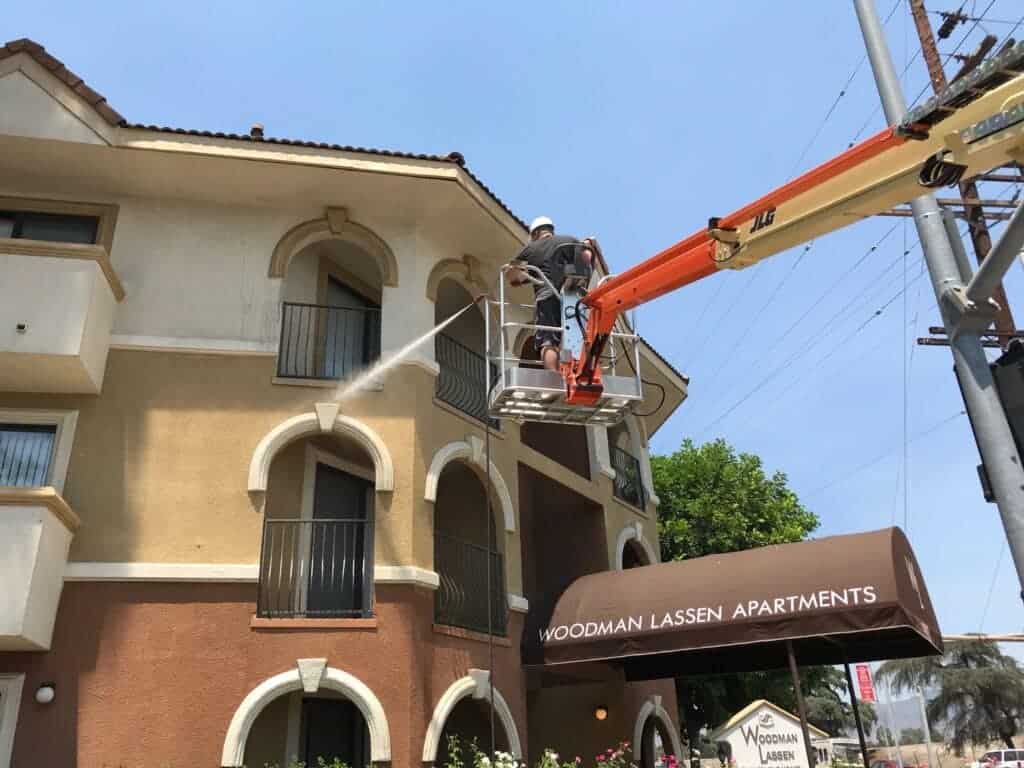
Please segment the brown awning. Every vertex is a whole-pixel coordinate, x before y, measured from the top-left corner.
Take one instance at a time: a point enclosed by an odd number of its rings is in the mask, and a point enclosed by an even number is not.
[[[545,667],[614,661],[624,664],[628,679],[656,678],[698,672],[728,672],[786,667],[786,641],[792,641],[800,665],[826,664],[931,655],[941,652],[942,638],[926,587],[906,536],[896,527],[873,532],[839,536],[585,576],[574,582],[559,599],[547,628],[539,630]]]

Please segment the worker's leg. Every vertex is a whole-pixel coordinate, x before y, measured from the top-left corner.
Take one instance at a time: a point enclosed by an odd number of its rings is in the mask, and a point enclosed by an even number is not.
[[[555,331],[547,330],[537,330],[535,337],[535,343],[541,354],[541,359],[546,370],[558,370],[560,339],[561,334]],[[553,296],[536,301],[534,321],[538,326],[561,327],[561,299],[556,296]]]
[[[545,369],[552,370],[558,370],[558,349],[551,346],[545,346],[542,351],[542,359]]]

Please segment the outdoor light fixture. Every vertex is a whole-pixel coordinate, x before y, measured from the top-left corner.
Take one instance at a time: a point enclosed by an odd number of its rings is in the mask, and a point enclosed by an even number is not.
[[[599,706],[594,710],[594,715],[597,720],[602,721],[606,720],[608,713],[608,709],[604,706]]]
[[[36,701],[41,704],[48,704],[54,700],[55,696],[55,684],[51,682],[47,682],[40,685],[35,694]]]

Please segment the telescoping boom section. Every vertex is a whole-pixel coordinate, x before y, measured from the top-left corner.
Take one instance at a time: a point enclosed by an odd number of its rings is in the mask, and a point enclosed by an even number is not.
[[[605,398],[601,362],[622,313],[723,269],[740,269],[795,246],[911,200],[930,191],[1011,163],[1024,163],[1024,41],[998,55],[906,115],[903,120],[729,215],[710,218],[706,227],[621,274],[605,280],[581,299],[586,318],[585,333],[563,340],[561,371],[565,386],[564,406],[588,408]]]

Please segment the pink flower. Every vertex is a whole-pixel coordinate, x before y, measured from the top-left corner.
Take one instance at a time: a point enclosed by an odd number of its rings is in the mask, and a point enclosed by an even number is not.
[[[611,755],[613,754],[614,750],[610,748],[606,750],[606,754]]]
[[[596,757],[596,761],[599,762],[604,762],[605,760],[605,756],[603,755],[597,755]]]
[[[580,756],[576,756],[574,761],[577,765],[578,764],[582,762],[582,760]]]

